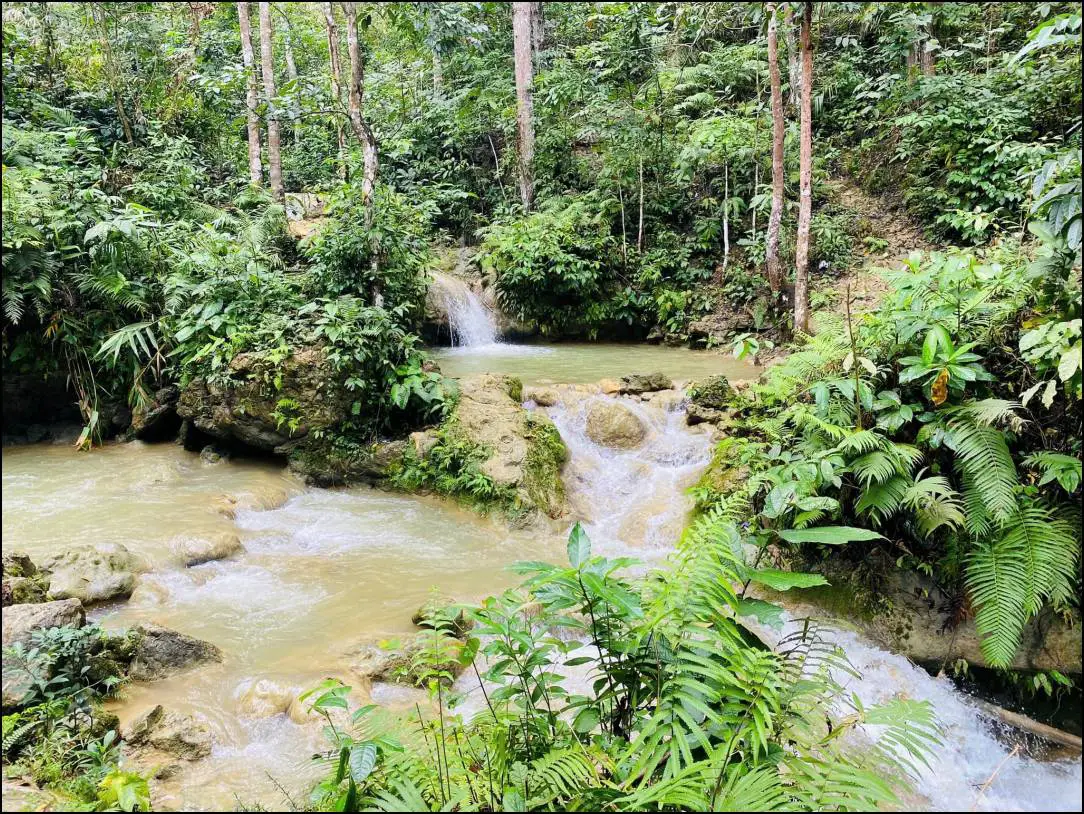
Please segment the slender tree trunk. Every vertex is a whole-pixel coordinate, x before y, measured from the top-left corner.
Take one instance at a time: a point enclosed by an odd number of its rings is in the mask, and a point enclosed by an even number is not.
[[[533,175],[534,143],[533,108],[532,88],[533,82],[532,47],[532,3],[524,2],[512,2],[513,19],[515,78],[517,101],[517,146],[520,198],[525,209],[530,209],[534,198]]]
[[[279,8],[285,26],[284,47],[284,54],[286,63],[288,80],[293,84],[295,96],[299,89],[298,85],[299,75],[296,64],[293,46],[293,31],[288,15]],[[301,141],[301,118],[293,115],[293,128],[292,139],[295,146]]]
[[[255,70],[255,61],[252,42],[250,12],[248,2],[237,2],[243,61],[246,75],[246,112],[250,182],[255,185],[260,185],[262,181],[261,147],[260,126],[257,110],[257,82]]]
[[[644,225],[644,194],[643,171],[643,160],[642,153],[639,157],[638,166],[639,192],[639,210],[637,240],[637,251],[642,253],[643,247]]]
[[[724,190],[723,223],[724,257],[723,266],[724,273],[726,271],[729,261],[730,248],[729,227],[729,161],[724,164]]]
[[[374,192],[378,168],[377,144],[374,133],[364,117],[362,110],[364,91],[364,63],[359,39],[357,17],[357,3],[347,1],[343,6],[346,20],[348,53],[350,61],[351,71],[349,90],[349,116],[352,128],[363,149],[362,199],[364,211],[364,221],[367,231],[374,225]],[[374,306],[383,307],[384,300],[378,279],[380,247],[370,230],[370,297]]]
[[[531,42],[534,59],[534,66],[536,70],[541,69],[541,55],[544,49],[544,21],[543,2],[530,2],[531,10]]]
[[[333,107],[337,110],[342,107],[341,66],[340,46],[338,29],[335,21],[333,7],[331,2],[326,2],[323,6],[329,51],[329,64],[333,102]],[[346,145],[344,128],[341,116],[336,116],[336,128],[338,151],[338,171],[340,178],[346,179]]]
[[[351,72],[349,91],[349,118],[356,137],[363,147],[363,164],[362,197],[365,209],[366,226],[371,227],[373,220],[373,194],[378,168],[377,145],[375,137],[362,112],[362,107],[364,92],[364,65],[358,33],[356,2],[343,3],[347,29],[347,41]]]
[[[769,285],[772,292],[780,291],[783,284],[783,272],[779,256],[780,236],[784,202],[784,145],[785,127],[778,55],[777,12],[775,5],[769,4],[768,53],[772,118],[772,200],[767,230],[766,251],[766,268]]]
[[[276,94],[272,44],[272,31],[269,2],[259,2],[259,10],[262,76],[267,115],[267,119],[269,180],[273,198],[281,203],[284,199],[281,164],[281,140],[279,114],[275,106],[275,98]]]
[[[119,74],[120,70],[112,46],[109,34],[109,30],[104,8],[99,4],[92,4],[92,13],[100,31],[100,42],[105,56],[106,70],[114,101],[115,108],[128,145],[134,144],[134,135],[130,121],[125,108],[120,88]]]
[[[796,331],[809,332],[809,300],[808,283],[809,245],[812,199],[811,185],[812,157],[811,109],[813,60],[811,31],[812,21],[812,3],[808,0],[804,3],[801,34],[802,79],[800,134],[800,192],[796,250],[794,313],[794,326]]]
[[[427,25],[434,45],[431,50],[433,87],[434,95],[439,98],[443,95],[444,82],[443,59],[441,51],[441,43],[439,35],[440,22],[437,13],[433,10],[433,6],[429,5],[427,15]]]
[[[792,111],[797,111],[800,103],[801,87],[801,64],[791,6],[789,2],[784,2],[784,29],[787,49],[788,63],[789,106]]]

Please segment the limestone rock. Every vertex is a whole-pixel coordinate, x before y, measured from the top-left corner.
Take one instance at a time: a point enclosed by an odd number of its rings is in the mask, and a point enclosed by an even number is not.
[[[603,378],[598,384],[601,393],[609,395],[616,394],[621,392],[622,384],[619,380],[611,378]]]
[[[124,545],[117,543],[101,543],[103,544],[74,546],[55,556],[42,561],[41,569],[49,574],[48,598],[53,599],[75,598],[86,604],[131,596],[135,583],[135,573],[140,569],[138,560]]]
[[[55,627],[69,627],[80,628],[85,625],[85,612],[79,599],[67,599],[36,604],[14,604],[5,608],[2,615],[2,645],[7,647],[19,642],[25,645],[29,643],[31,633],[37,630]]]
[[[310,439],[290,452],[289,463],[291,470],[302,476],[308,484],[320,486],[332,486],[361,481],[374,483],[387,477],[400,466],[409,443],[406,439],[376,442],[363,449],[345,450],[324,440]]]
[[[560,396],[558,392],[555,388],[537,386],[525,388],[523,394],[525,401],[533,401],[537,406],[544,407],[551,407],[560,403]]]
[[[40,572],[27,554],[20,552],[12,552],[2,556],[2,606],[7,607],[14,604],[28,604],[45,602],[48,585],[46,576]]]
[[[285,360],[274,365],[256,354],[244,353],[236,355],[229,365],[229,382],[213,383],[201,378],[192,380],[181,393],[177,406],[178,415],[193,422],[196,428],[219,440],[232,440],[269,452],[288,444],[294,445],[313,431],[332,427],[349,417],[349,409],[352,399],[320,347],[305,347],[297,350]],[[283,416],[281,403],[289,404],[289,416]],[[272,377],[282,383],[278,389],[272,383]]]
[[[145,746],[184,760],[197,760],[211,755],[212,737],[209,726],[197,718],[166,710],[160,705],[155,705],[137,716],[122,733],[125,741],[133,746]]]
[[[146,681],[159,679],[183,669],[210,661],[222,661],[222,653],[215,645],[155,624],[144,624],[134,629],[140,637],[129,668],[129,676],[136,680]]]
[[[589,438],[596,443],[604,446],[621,449],[633,448],[643,441],[647,433],[647,428],[641,420],[628,406],[617,400],[595,400],[588,405],[586,431]]]
[[[567,452],[552,422],[540,413],[530,413],[522,407],[523,389],[520,380],[515,377],[491,374],[483,374],[463,379],[460,383],[460,396],[453,419],[455,431],[487,453],[480,470],[498,486],[514,489],[521,505],[527,508],[538,508],[554,518],[564,510],[564,494],[560,474]]]
[[[230,531],[218,531],[189,536],[182,536],[174,540],[173,546],[186,566],[190,567],[212,561],[224,559],[235,555],[243,551],[243,547],[238,536]]]
[[[461,640],[429,630],[396,641],[386,642],[363,642],[351,655],[350,668],[355,675],[365,680],[420,686],[434,673],[442,673],[441,680],[449,686],[465,667],[457,659],[464,644]],[[424,651],[432,653],[438,650],[445,658],[437,664],[428,663],[423,667],[419,662],[418,656]]]
[[[454,600],[446,597],[434,596],[421,605],[412,617],[412,623],[418,626],[433,629],[439,629],[449,633],[458,638],[465,638],[466,634],[474,627],[474,621],[468,616],[463,608],[457,607]]]
[[[238,704],[242,714],[249,717],[264,718],[279,714],[286,714],[301,691],[298,687],[280,684],[270,679],[262,678],[251,682],[244,687],[238,699]]]
[[[672,380],[666,374],[659,372],[645,374],[635,374],[622,377],[619,391],[624,394],[638,395],[647,392],[670,389],[673,385]]]
[[[176,406],[181,391],[175,386],[168,386],[159,389],[154,396],[154,400],[146,408],[134,410],[132,418],[131,431],[133,436],[139,440],[150,441],[165,440],[177,434],[180,428],[181,421],[176,412]]]

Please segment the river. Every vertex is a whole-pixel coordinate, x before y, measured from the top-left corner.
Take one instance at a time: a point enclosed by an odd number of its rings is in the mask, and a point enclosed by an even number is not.
[[[711,438],[698,428],[687,428],[678,402],[661,407],[626,399],[650,428],[644,444],[628,452],[601,448],[584,433],[583,411],[594,395],[569,397],[548,410],[571,452],[564,474],[573,514],[552,526],[518,531],[445,501],[360,488],[328,490],[305,487],[274,461],[230,460],[210,464],[172,444],[116,443],[86,454],[53,444],[3,450],[3,547],[43,555],[76,543],[121,542],[144,559],[146,570],[129,602],[95,608],[90,615],[109,629],[153,621],[214,643],[225,652],[225,660],[160,682],[127,686],[115,709],[126,720],[153,703],[207,720],[215,740],[212,756],[155,785],[157,807],[229,811],[239,803],[282,807],[282,789],[303,802],[310,782],[325,769],[310,758],[323,745],[318,725],[296,721],[267,699],[290,698],[328,675],[350,681],[349,650],[358,641],[411,631],[410,616],[434,588],[461,599],[481,598],[515,582],[504,567],[518,559],[563,559],[563,537],[573,519],[584,520],[598,552],[657,561],[670,550],[685,521],[690,504],[684,493],[710,459]],[[968,808],[977,801],[979,810],[1081,809],[1081,761],[1043,763],[1016,754],[994,735],[991,725],[946,679],[938,679],[848,632],[837,638],[861,673],[850,687],[868,702],[899,694],[931,700],[947,734],[928,771],[919,781],[915,805],[938,810]],[[726,357],[675,349],[645,348],[558,345],[534,347],[520,354],[509,346],[480,353],[444,352],[445,372],[459,374],[478,369],[522,370],[528,382],[572,380],[661,369],[680,379],[720,370]],[[239,534],[245,550],[235,557],[186,569],[175,553],[184,536],[224,532]],[[411,690],[378,684],[358,691],[358,699],[407,708],[418,698]],[[977,790],[1004,760],[1004,764],[980,800]]]

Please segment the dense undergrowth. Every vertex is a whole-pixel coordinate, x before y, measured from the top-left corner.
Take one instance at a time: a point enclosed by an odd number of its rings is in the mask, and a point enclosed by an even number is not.
[[[866,708],[838,683],[852,672],[842,651],[821,639],[812,623],[768,649],[741,625],[742,615],[765,615],[767,604],[744,598],[734,584],[761,582],[785,589],[817,578],[746,566],[741,558],[742,533],[730,522],[698,525],[686,538],[669,565],[635,581],[619,575],[633,562],[593,556],[587,536],[577,524],[569,537],[567,566],[528,562],[517,566],[527,582],[466,612],[475,624],[465,644],[455,643],[455,660],[473,666],[484,686],[480,711],[459,711],[463,700],[445,686],[452,635],[450,614],[431,619],[433,646],[420,651],[411,670],[429,687],[439,713],[402,718],[373,706],[349,709],[346,686],[331,680],[307,695],[311,708],[325,716],[329,751],[315,758],[328,766],[327,778],[314,789],[310,805],[331,810],[777,810],[867,810],[896,803],[939,736],[927,704],[901,699]],[[573,686],[569,673],[588,676],[590,688]],[[866,727],[875,728],[878,736],[867,741]]]

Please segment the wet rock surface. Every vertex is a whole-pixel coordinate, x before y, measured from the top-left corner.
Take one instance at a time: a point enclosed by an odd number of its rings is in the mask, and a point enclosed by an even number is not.
[[[222,660],[222,653],[215,645],[159,625],[150,623],[134,628],[133,632],[138,638],[128,670],[128,675],[135,680],[145,681],[156,680],[206,662],[218,662]]]
[[[255,354],[239,353],[229,364],[229,382],[218,383],[197,377],[181,392],[177,406],[177,415],[192,422],[197,429],[217,439],[238,442],[247,446],[270,452],[289,444],[295,444],[315,430],[333,427],[348,417],[350,398],[321,347],[300,348],[276,366]],[[288,403],[290,414],[284,422],[281,406]]]
[[[161,705],[154,705],[139,715],[121,732],[125,741],[130,747],[156,750],[166,756],[188,761],[199,760],[210,755],[213,743],[211,731],[207,723],[194,717],[167,710]],[[145,754],[141,758],[145,760],[151,756]]]
[[[646,437],[648,428],[635,412],[619,400],[595,400],[587,406],[586,429],[588,437],[596,443],[606,447],[621,449],[628,449],[638,446]]]
[[[59,555],[41,560],[40,569],[49,575],[48,599],[75,598],[86,604],[130,596],[135,586],[135,575],[141,568],[140,562],[124,545],[117,543],[99,543],[101,544],[73,546]]]

